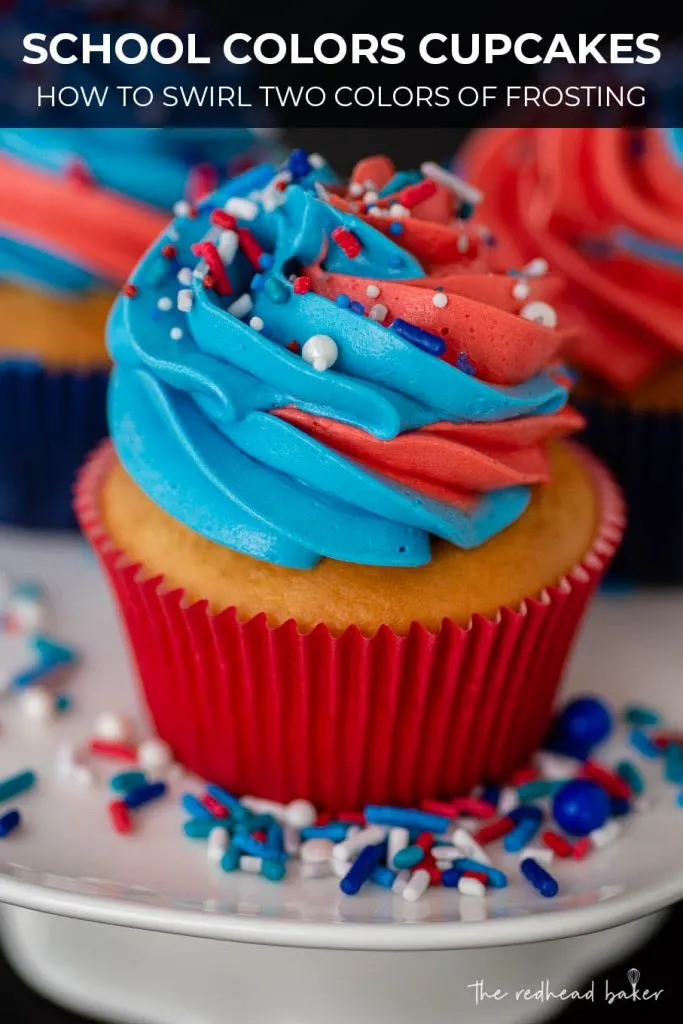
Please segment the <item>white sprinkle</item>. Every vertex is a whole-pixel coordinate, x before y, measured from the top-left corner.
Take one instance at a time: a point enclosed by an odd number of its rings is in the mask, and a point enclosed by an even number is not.
[[[388,311],[387,307],[382,304],[375,304],[370,308],[368,315],[370,319],[381,322],[386,318]]]
[[[346,860],[332,858],[330,862],[330,868],[335,876],[340,879],[344,878],[348,872],[349,868],[349,862]]]
[[[259,210],[258,204],[246,198],[236,197],[231,197],[224,205],[224,210],[239,219],[249,221],[253,220],[257,217]]]
[[[399,203],[392,203],[389,208],[389,215],[394,218],[402,218],[409,217],[411,214],[409,209]]]
[[[401,870],[397,875],[392,885],[392,892],[396,895],[402,895],[405,888],[411,877],[411,871],[407,870]]]
[[[519,805],[519,798],[515,787],[505,787],[501,792],[498,804],[498,811],[501,816],[504,816]]]
[[[458,883],[458,890],[462,895],[473,896],[480,898],[486,896],[486,888],[483,882],[476,878],[468,877],[461,877]]]
[[[181,328],[177,327],[173,327],[170,331],[170,336],[172,340],[176,341],[180,340],[183,336],[183,332]]]
[[[175,242],[179,241],[179,233],[173,225],[170,225],[167,229],[166,235],[170,241]]]
[[[462,233],[458,236],[457,243],[457,247],[458,251],[462,254],[466,253],[469,249],[469,239],[468,234]]]
[[[365,190],[367,191],[376,192],[378,188],[377,184],[374,180],[370,179],[366,179],[363,184]]]
[[[316,879],[328,877],[333,873],[333,868],[329,861],[321,861],[319,862],[312,862],[302,863],[300,871],[302,879]]]
[[[353,182],[349,187],[349,194],[354,197],[358,197],[362,195],[364,190],[363,185],[358,182]]]
[[[427,177],[448,188],[465,201],[473,205],[480,203],[484,197],[483,193],[477,188],[433,162],[423,162],[420,168],[422,174]]]
[[[544,779],[552,781],[566,780],[575,776],[577,771],[578,764],[576,760],[562,755],[547,751],[539,751],[534,756],[534,764],[539,770]]]
[[[412,874],[409,880],[404,887],[402,893],[403,899],[410,902],[415,902],[426,892],[430,885],[431,879],[429,872],[424,869],[417,868]]]
[[[302,843],[300,849],[300,857],[303,863],[316,863],[323,862],[327,863],[333,855],[334,843],[329,839],[322,837],[317,837],[308,840]]]
[[[483,848],[468,832],[461,828],[456,828],[450,838],[452,845],[462,850],[464,855],[487,865],[491,863],[490,858]]]
[[[524,306],[520,311],[520,317],[527,319],[549,328],[554,328],[557,324],[557,314],[553,307],[546,303],[541,301],[532,301]]]
[[[192,309],[193,301],[193,294],[191,290],[187,288],[183,288],[178,291],[177,298],[177,305],[179,310],[183,312],[188,312]]]
[[[326,200],[329,198],[329,194],[327,190],[321,182],[315,180],[314,184],[316,193],[321,199]]]
[[[173,206],[173,212],[175,217],[186,217],[191,211],[191,206],[189,202],[185,200],[178,200]]]
[[[249,321],[249,326],[253,329],[257,331],[261,331],[264,326],[264,322],[262,318],[258,316],[252,316]]]
[[[444,846],[439,845],[434,848],[433,851],[435,858],[446,863],[450,866],[454,861],[463,858],[463,851],[455,846],[443,845]]]
[[[283,843],[285,851],[291,856],[297,856],[301,845],[300,830],[285,825],[283,831]]]
[[[512,295],[515,299],[522,300],[527,299],[531,292],[530,286],[524,280],[518,280],[513,286],[512,291]]]
[[[593,846],[598,849],[601,849],[615,841],[621,833],[621,824],[617,821],[613,819],[608,821],[604,826],[591,832],[589,836]]]
[[[157,305],[158,309],[165,312],[170,310],[173,306],[173,303],[170,297],[166,296],[159,298]]]
[[[137,759],[140,767],[151,772],[155,772],[164,770],[173,762],[173,755],[170,746],[164,741],[156,737],[145,740],[138,745],[137,750]]]
[[[555,855],[552,849],[545,847],[528,845],[518,852],[518,858],[520,862],[528,858],[532,858],[539,863],[547,866],[553,862]]]
[[[366,289],[366,295],[370,298],[377,298],[380,294],[381,288],[374,284],[369,284]]]
[[[52,694],[42,686],[38,685],[34,685],[23,692],[20,698],[20,705],[22,713],[28,718],[43,723],[49,720],[54,715],[54,698]]]
[[[239,865],[239,869],[248,873],[256,874],[260,873],[262,864],[262,858],[245,854],[240,857]]]
[[[408,829],[401,827],[392,827],[389,832],[388,837],[387,862],[391,866],[397,853],[405,848],[409,845],[410,838]]]
[[[383,216],[387,213],[381,208],[375,205],[373,205],[368,207],[368,214],[376,216]]]
[[[235,231],[226,229],[220,233],[217,246],[218,251],[224,263],[228,265],[232,263],[239,246],[239,237]]]
[[[332,338],[323,334],[317,334],[310,337],[304,344],[302,348],[302,358],[320,372],[325,371],[334,365],[338,357],[338,347]]]
[[[376,191],[372,190],[369,190],[364,193],[363,197],[363,201],[366,205],[370,205],[374,204],[378,201],[379,197]]]
[[[250,295],[246,292],[234,301],[228,308],[228,312],[234,316],[241,319],[250,313],[253,307],[253,302]]]
[[[315,807],[309,800],[303,799],[296,799],[291,801],[286,805],[284,815],[284,824],[290,827],[301,829],[309,827],[315,823],[317,816],[317,812]]]
[[[444,292],[435,292],[432,298],[433,304],[438,308],[444,308],[448,303],[448,295]]]
[[[535,277],[542,276],[548,272],[549,267],[547,261],[544,259],[539,257],[532,260],[523,268],[523,273],[527,276]]]
[[[230,847],[230,837],[226,829],[220,825],[212,829],[208,836],[207,853],[207,859],[209,863],[215,865],[219,864],[223,856]]]
[[[116,743],[127,742],[131,739],[133,728],[131,721],[127,716],[113,711],[104,711],[96,717],[93,727],[93,733],[96,738]]]
[[[385,836],[385,830],[378,826],[371,825],[363,829],[358,829],[352,834],[351,829],[347,834],[346,839],[334,846],[333,853],[333,858],[337,860],[348,860],[366,846],[370,845],[374,845],[382,842]]]
[[[321,155],[317,153],[312,153],[314,154],[309,154],[308,159],[310,166],[317,170],[322,169],[325,165],[326,161]]]
[[[193,275],[191,267],[181,267],[177,274],[177,279],[179,283],[185,286],[191,285]]]

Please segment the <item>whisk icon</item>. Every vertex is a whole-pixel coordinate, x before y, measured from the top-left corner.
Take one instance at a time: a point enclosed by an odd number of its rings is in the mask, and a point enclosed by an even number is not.
[[[628,970],[627,977],[632,986],[633,992],[632,994],[634,998],[636,994],[636,989],[640,976],[640,970],[633,968]]]

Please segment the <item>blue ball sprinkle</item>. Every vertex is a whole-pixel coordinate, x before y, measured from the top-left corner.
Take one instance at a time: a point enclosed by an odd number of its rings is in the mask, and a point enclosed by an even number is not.
[[[565,784],[554,796],[552,805],[553,815],[558,825],[567,833],[574,836],[584,836],[603,826],[612,812],[610,797],[599,784],[591,780],[575,779]]]
[[[564,707],[555,721],[553,732],[564,741],[575,745],[583,750],[590,749],[605,740],[613,729],[613,715],[605,703],[593,697],[580,697],[573,700]]]
[[[337,305],[341,308],[348,308],[351,303],[349,296],[343,293],[341,293],[336,297],[335,301]]]
[[[258,291],[263,290],[265,284],[265,280],[264,275],[259,273],[254,275],[251,281],[251,289],[254,291]]]
[[[402,224],[397,221],[392,221],[389,225],[388,230],[390,234],[394,235],[398,235],[402,234],[404,229]]]
[[[270,269],[274,263],[274,259],[273,255],[263,252],[259,258],[259,265],[261,269],[266,270]]]

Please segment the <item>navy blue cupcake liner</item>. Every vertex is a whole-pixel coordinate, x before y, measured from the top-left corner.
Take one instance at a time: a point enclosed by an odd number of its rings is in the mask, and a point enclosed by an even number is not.
[[[574,404],[587,419],[587,426],[580,440],[596,454],[611,469],[622,489],[628,506],[628,523],[623,542],[612,563],[611,574],[630,581],[652,584],[683,584],[683,413],[675,411],[633,410],[626,405],[574,400]]]
[[[0,523],[43,529],[74,529],[77,525],[72,509],[72,487],[77,470],[87,454],[107,434],[106,409],[107,371],[103,369],[87,370],[52,370],[31,362],[10,360],[0,363]]]

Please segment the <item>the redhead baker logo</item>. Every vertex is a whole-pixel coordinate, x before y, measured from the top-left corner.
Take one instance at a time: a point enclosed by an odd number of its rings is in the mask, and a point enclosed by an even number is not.
[[[576,1001],[593,1002],[603,1001],[608,1005],[628,1003],[657,1001],[663,994],[663,989],[649,989],[640,985],[641,973],[637,968],[630,968],[627,973],[625,986],[620,986],[606,981],[603,988],[593,980],[582,988],[555,988],[549,979],[509,990],[494,987],[481,979],[467,985],[467,989],[473,990],[476,1007],[486,1002],[496,1002],[506,1000],[513,1000],[518,1003],[531,1002],[551,1003]]]

